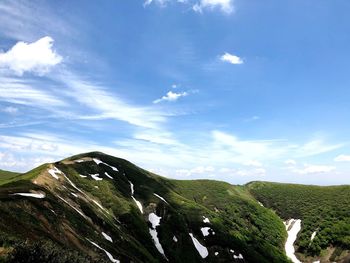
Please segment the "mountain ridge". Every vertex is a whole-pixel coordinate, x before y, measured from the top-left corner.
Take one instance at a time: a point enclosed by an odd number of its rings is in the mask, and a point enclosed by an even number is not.
[[[42,257],[47,262],[213,262],[290,262],[285,255],[284,246],[287,234],[283,221],[294,217],[284,218],[277,204],[270,204],[270,196],[264,195],[263,187],[266,182],[252,182],[241,186],[213,180],[175,180],[166,178],[147,171],[126,160],[114,157],[98,152],[91,152],[72,156],[51,164],[44,164],[26,173],[9,178],[0,178],[0,212],[5,216],[0,219],[0,262],[34,262]],[[308,263],[323,257],[307,250],[301,245],[303,253],[296,254]],[[342,247],[341,253],[335,258],[339,263],[347,254],[347,248]],[[326,243],[321,250],[326,252],[330,243]],[[65,251],[62,256],[56,251],[59,247]],[[27,231],[18,231],[19,226]],[[315,241],[320,238],[316,234]]]

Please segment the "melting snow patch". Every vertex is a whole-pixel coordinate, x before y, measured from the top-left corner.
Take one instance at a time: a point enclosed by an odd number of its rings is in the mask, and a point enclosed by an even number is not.
[[[132,182],[131,181],[127,181],[130,183],[131,193],[131,195],[134,195],[134,186]]]
[[[234,259],[244,259],[242,254],[237,255],[239,256],[234,255],[234,257],[233,255]]]
[[[203,216],[203,222],[206,223],[210,223],[210,221],[207,217]]]
[[[158,238],[158,234],[156,228],[156,227],[160,225],[160,223],[161,217],[158,216],[154,213],[150,213],[148,217],[149,221],[152,225],[152,228],[149,228],[149,231],[151,236],[158,251],[167,259],[166,257],[163,249]]]
[[[134,186],[132,182],[131,181],[127,181],[130,183],[131,195],[132,198],[136,204],[142,214],[143,214],[143,208],[141,202],[140,202],[133,196],[134,194]]]
[[[177,240],[176,236],[173,236],[173,240],[174,242],[178,242],[178,238]]]
[[[203,227],[202,226],[201,231],[204,237],[208,236],[210,233],[209,234],[210,227]]]
[[[157,194],[155,192],[154,195],[166,203],[168,203],[164,198]]]
[[[87,176],[80,174],[79,175],[80,177],[84,178],[88,177]]]
[[[90,174],[90,175],[94,180],[98,181],[103,180],[103,179],[99,177],[99,174]]]
[[[110,165],[106,163],[101,161],[101,160],[94,158],[93,157],[93,161],[98,165],[101,163],[109,167],[113,170],[117,172],[119,172],[119,170],[117,168]]]
[[[111,176],[110,176],[106,171],[105,174],[108,178],[113,179],[115,179]]]
[[[31,197],[40,199],[45,198],[45,194],[41,193],[40,194],[28,193],[15,193],[11,195],[18,195],[26,197]]]
[[[57,195],[57,197],[63,201],[67,204],[77,212],[83,217],[86,219],[88,218],[80,211],[72,205],[67,201],[61,197]]]
[[[72,192],[71,193],[74,197],[78,197],[78,195]]]
[[[258,204],[263,207],[265,206],[260,202],[258,200]]]
[[[317,233],[317,231],[316,231],[312,233],[311,238],[311,240],[312,242],[315,237]]]
[[[153,230],[154,229],[158,226],[160,225],[160,223],[161,217],[158,216],[154,213],[150,213],[148,217],[149,221],[152,225]]]
[[[192,233],[189,233],[190,237],[191,235],[192,241],[193,243],[198,252],[202,258],[206,258],[208,255],[209,254],[207,248],[200,243],[193,235]]]
[[[93,242],[88,239],[88,241],[96,247],[105,252],[106,256],[107,255],[111,262],[116,263],[120,263],[120,261],[116,259],[114,259],[114,258],[109,252],[102,248],[97,244]]]
[[[135,199],[133,195],[132,198],[136,204],[142,214],[143,214],[143,208],[141,202]]]
[[[112,238],[108,235],[106,233],[102,232],[103,237],[107,240],[111,242],[113,242]]]
[[[53,169],[49,169],[48,172],[51,176],[58,180],[59,178],[58,174],[62,174],[62,172],[58,169],[55,167]]]
[[[301,221],[300,219],[294,220],[296,219],[291,219],[287,222],[289,223],[285,223],[287,232],[288,232],[288,237],[285,245],[285,249],[287,257],[294,263],[300,263],[302,262],[298,260],[294,253],[295,253],[294,243],[297,238],[297,235],[301,229]]]

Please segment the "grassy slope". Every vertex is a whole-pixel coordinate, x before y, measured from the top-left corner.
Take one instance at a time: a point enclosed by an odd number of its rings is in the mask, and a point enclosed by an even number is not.
[[[261,182],[254,182],[247,185],[248,188],[255,197],[267,207],[274,209],[283,219],[296,218],[302,219],[302,230],[295,245],[299,246],[298,251],[311,256],[322,254],[322,250],[326,249],[330,245],[338,247],[332,255],[331,260],[335,260],[340,254],[342,250],[350,249],[350,186],[331,186],[327,187],[289,184],[285,184]],[[314,231],[317,231],[316,237],[310,243],[310,237]]]
[[[10,182],[16,178],[21,173],[12,172],[8,171],[0,170],[0,185],[2,185]]]
[[[47,188],[49,185],[37,186],[30,181],[47,170],[48,166],[44,165],[28,173],[12,178],[0,187],[0,246],[14,250],[13,254],[21,254],[15,260],[22,258],[28,261],[28,253],[33,258],[44,257],[46,262],[103,262],[106,258],[105,254],[91,246],[86,238],[94,241],[124,262],[131,259],[135,262],[164,262],[164,260],[155,248],[148,231],[147,213],[155,212],[162,217],[161,224],[158,228],[158,236],[167,256],[171,262],[202,262],[187,233],[192,232],[202,244],[209,248],[209,256],[205,262],[226,262],[234,260],[230,248],[244,255],[246,262],[288,262],[283,253],[283,245],[286,235],[283,225],[276,215],[268,209],[261,207],[243,187],[233,186],[223,182],[207,181],[183,181],[169,180],[150,173],[124,160],[99,153],[89,153],[70,158],[54,165],[67,175],[72,182],[88,195],[89,201],[64,180],[53,188]],[[39,189],[47,194],[45,200],[10,196],[9,193]],[[66,163],[70,160],[82,158],[87,156],[98,157],[103,161],[118,168],[119,172],[115,172],[103,164],[97,165],[91,161],[80,163]],[[131,197],[129,180],[135,185],[135,198],[141,201],[145,211],[144,216],[140,213]],[[79,209],[91,219],[86,220],[56,197],[60,196]],[[200,228],[209,225],[216,234],[203,238]],[[99,173],[105,180],[99,181],[93,180],[87,174]],[[101,235],[102,230],[113,238],[113,244],[105,240]],[[97,200],[108,212],[102,211],[91,200]],[[168,204],[155,197],[154,192],[167,199]],[[107,179],[104,175],[105,171],[114,176],[114,180]],[[203,215],[211,219],[211,224],[203,223]],[[70,192],[78,194],[80,198],[74,198]],[[173,238],[175,234],[179,242],[174,243]],[[22,244],[25,239],[31,240],[31,242]],[[219,252],[219,256],[215,257],[213,252]],[[79,174],[88,176],[82,179]],[[61,261],[54,261],[60,257]],[[36,252],[40,255],[31,255]]]

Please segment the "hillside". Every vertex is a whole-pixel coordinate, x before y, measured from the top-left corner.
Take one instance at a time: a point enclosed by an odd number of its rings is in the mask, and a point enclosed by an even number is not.
[[[286,220],[292,218],[301,219],[302,227],[295,244],[296,245],[299,258],[303,261],[309,261],[315,256],[322,256],[322,262],[331,262],[340,261],[345,258],[345,262],[349,262],[350,236],[350,186],[317,186],[260,182],[254,182],[247,185],[251,193],[265,206],[273,209],[282,219]]]
[[[53,262],[215,262],[274,262],[278,263],[289,262],[285,253],[287,234],[283,221],[292,218],[302,219],[302,230],[297,242],[299,257],[310,261],[318,259],[317,255],[331,244],[338,248],[331,250],[343,252],[332,257],[339,262],[345,255],[349,232],[345,223],[349,215],[349,188],[337,189],[328,194],[328,200],[323,194],[318,198],[299,192],[293,195],[299,186],[262,183],[252,183],[245,186],[232,185],[224,182],[205,180],[189,181],[171,180],[146,171],[125,160],[96,152],[92,152],[71,157],[52,164],[45,164],[27,173],[21,174],[5,174],[0,177],[0,262]],[[329,231],[324,225],[332,219],[340,231],[337,239],[323,241]],[[306,245],[305,241],[317,228],[317,234],[313,241],[322,249],[318,251]],[[322,211],[330,217],[322,215],[317,209],[321,198],[328,209]],[[343,199],[331,200],[332,195]],[[298,196],[305,201],[295,200]]]

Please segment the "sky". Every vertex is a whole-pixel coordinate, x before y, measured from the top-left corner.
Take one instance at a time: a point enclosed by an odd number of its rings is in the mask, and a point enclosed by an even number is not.
[[[75,154],[92,151],[100,151],[123,158],[163,176],[180,179],[214,179],[239,184],[257,180],[326,185],[335,184],[350,184],[350,104],[350,79],[348,71],[350,67],[350,21],[348,0],[281,0],[163,0],[47,1],[1,0],[0,5],[0,169],[25,172],[45,162],[53,162]]]

